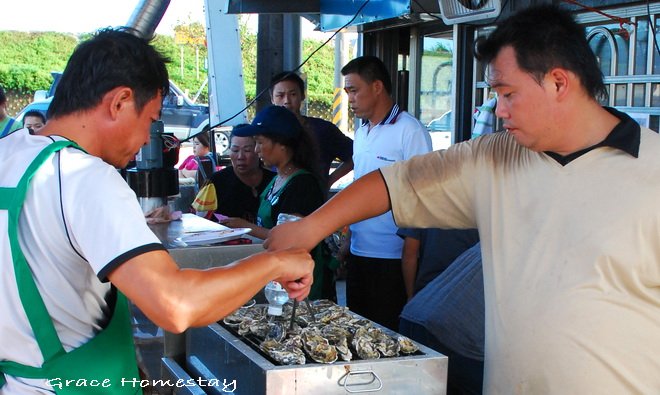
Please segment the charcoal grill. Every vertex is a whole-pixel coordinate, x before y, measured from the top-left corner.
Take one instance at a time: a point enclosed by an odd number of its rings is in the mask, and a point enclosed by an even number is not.
[[[304,365],[293,365],[283,366],[277,365],[254,345],[249,344],[218,323],[205,327],[188,330],[186,351],[185,369],[191,377],[208,382],[230,383],[235,382],[232,394],[257,395],[261,394],[278,395],[312,395],[359,393],[400,394],[445,394],[448,360],[445,356],[418,343],[420,350],[413,355],[369,360],[340,361],[330,364],[308,363]],[[204,392],[216,394],[224,394],[221,388],[205,387]],[[397,334],[385,328],[379,327],[395,338]]]

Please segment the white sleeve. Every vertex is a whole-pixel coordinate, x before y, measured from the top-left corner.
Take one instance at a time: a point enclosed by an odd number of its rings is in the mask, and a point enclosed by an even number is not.
[[[65,149],[61,155],[61,181],[63,213],[69,238],[74,249],[87,260],[102,281],[110,271],[131,258],[146,252],[164,248],[158,239],[148,227],[135,194],[115,168],[107,164],[100,159],[83,153],[74,149]]]
[[[432,142],[428,131],[425,126],[420,123],[416,118],[410,116],[410,119],[407,119],[406,130],[403,136],[402,146],[403,148],[403,159],[406,160],[411,158],[414,156],[427,153],[432,151]]]

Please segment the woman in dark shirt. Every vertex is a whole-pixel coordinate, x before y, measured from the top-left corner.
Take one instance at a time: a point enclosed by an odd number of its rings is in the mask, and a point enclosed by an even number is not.
[[[231,227],[245,227],[253,230],[249,233],[255,237],[266,239],[269,229],[275,226],[280,213],[292,214],[303,217],[310,214],[324,203],[325,198],[323,185],[317,170],[318,152],[313,139],[301,125],[295,115],[284,107],[270,106],[259,112],[255,117],[251,125],[233,130],[234,135],[243,137],[254,136],[256,144],[255,151],[267,167],[277,168],[277,174],[261,194],[256,225],[237,218],[230,218],[220,222]],[[319,245],[312,252],[315,258],[316,266],[314,271],[315,281],[309,298],[336,298],[332,273],[321,257],[323,246]]]
[[[230,155],[231,165],[213,174],[210,179],[214,184],[216,190],[218,206],[215,213],[225,217],[234,217],[244,219],[252,223],[256,223],[256,216],[260,201],[259,196],[272,180],[276,173],[262,167],[258,156],[255,151],[255,140],[251,137],[236,136],[233,130],[230,137]],[[249,125],[243,124],[235,126],[234,130]]]

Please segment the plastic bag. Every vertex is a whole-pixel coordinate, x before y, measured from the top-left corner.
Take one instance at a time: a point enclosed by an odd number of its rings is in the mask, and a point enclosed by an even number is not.
[[[217,196],[215,187],[213,183],[208,183],[200,189],[191,205],[194,210],[198,211],[213,211],[217,209]]]

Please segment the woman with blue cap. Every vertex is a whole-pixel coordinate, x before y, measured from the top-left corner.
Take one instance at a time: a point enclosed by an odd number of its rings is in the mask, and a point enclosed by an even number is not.
[[[317,170],[318,150],[310,134],[302,126],[295,115],[284,107],[270,106],[257,113],[251,125],[234,130],[236,136],[253,136],[256,142],[255,151],[261,159],[266,167],[277,169],[277,174],[261,195],[256,225],[240,218],[231,218],[221,221],[224,225],[235,228],[242,227],[253,229],[249,234],[265,240],[270,229],[276,225],[279,214],[289,214],[302,217],[310,214],[324,203],[325,199],[323,184]],[[333,272],[326,263],[332,259],[321,243],[312,253],[316,263],[314,274],[314,282],[309,298],[314,299],[322,298],[336,300],[336,291],[334,287]]]

